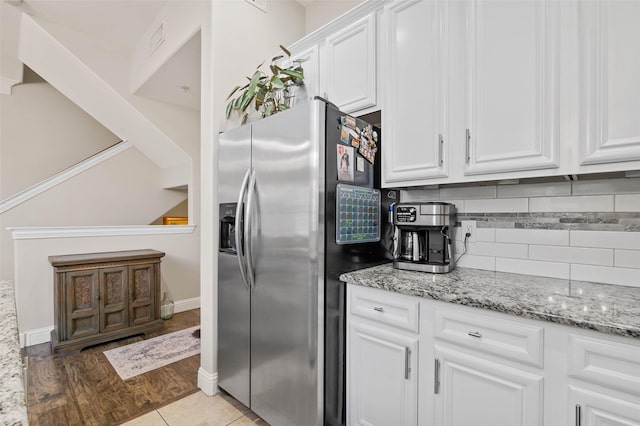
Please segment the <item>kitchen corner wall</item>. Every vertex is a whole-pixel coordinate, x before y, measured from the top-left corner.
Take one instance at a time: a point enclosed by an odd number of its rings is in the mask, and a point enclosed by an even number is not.
[[[623,178],[615,179],[505,185],[494,185],[401,191],[401,201],[443,201],[455,204],[458,212],[457,220],[476,220],[477,234],[468,241],[466,254],[459,259],[458,266],[471,268],[640,287],[640,178]],[[464,252],[462,232],[455,232],[456,256]]]

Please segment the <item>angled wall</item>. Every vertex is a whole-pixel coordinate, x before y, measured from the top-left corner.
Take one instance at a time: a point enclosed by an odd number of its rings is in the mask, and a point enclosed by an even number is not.
[[[11,95],[0,95],[0,200],[3,200],[119,142],[119,138],[95,120],[31,70],[26,67],[23,84],[14,87]]]
[[[189,156],[165,134],[116,91],[110,85],[41,25],[36,19],[23,13],[21,21],[19,47],[19,58],[48,82],[120,138],[131,143],[161,168],[170,168],[183,165],[191,160]]]

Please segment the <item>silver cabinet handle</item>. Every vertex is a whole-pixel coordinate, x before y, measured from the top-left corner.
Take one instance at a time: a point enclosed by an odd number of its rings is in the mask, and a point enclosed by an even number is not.
[[[468,335],[472,337],[479,338],[481,338],[482,337],[480,333],[476,331],[471,331],[473,332],[468,332]]]
[[[382,312],[380,313],[384,312],[384,309],[382,307],[375,307],[372,309],[378,312]]]
[[[581,407],[578,403],[575,408],[575,425],[577,426],[581,426]]]
[[[470,133],[470,129],[467,128],[466,131],[465,153],[465,162],[466,164],[470,164],[470,141],[471,137]]]
[[[443,165],[443,146],[444,142],[442,134],[439,134],[439,165]]]
[[[236,208],[235,219],[235,236],[236,252],[238,259],[242,279],[245,287],[250,291],[250,286],[246,271],[246,263],[242,238],[245,229],[241,226],[243,211],[243,206],[248,182],[250,177],[251,169],[248,167],[243,179]],[[245,242],[246,240],[246,234],[245,236]]]
[[[410,371],[411,371],[410,364],[410,354],[411,352],[409,348],[407,347],[405,347],[405,379],[407,380],[409,379]]]
[[[440,363],[439,359],[435,358],[434,369],[434,394],[439,394],[440,384]]]

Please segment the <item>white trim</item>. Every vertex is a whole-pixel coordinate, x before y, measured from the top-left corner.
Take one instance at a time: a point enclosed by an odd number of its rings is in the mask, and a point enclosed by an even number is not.
[[[42,193],[71,178],[95,166],[120,153],[134,146],[127,141],[123,141],[89,158],[74,165],[63,171],[4,200],[0,204],[0,214],[1,214],[17,206]]]
[[[16,85],[21,83],[21,81],[19,80],[12,79],[5,77],[0,77],[0,94],[9,95],[13,94],[12,93],[12,87]]]
[[[177,313],[200,308],[200,297],[191,298],[177,301],[176,301],[174,305],[174,312]]]
[[[23,333],[20,333],[20,347],[31,346],[49,342],[51,341],[51,332],[54,328],[52,325],[47,327],[40,328],[38,329],[28,330]]]
[[[180,234],[188,234],[193,233],[195,229],[195,225],[134,225],[130,226],[91,226],[69,227],[20,227],[6,228],[12,232],[12,238],[15,240],[34,239],[57,238],[101,237],[143,235]]]
[[[218,390],[218,373],[210,373],[205,371],[201,366],[198,371],[198,376],[197,385],[206,395],[211,396],[217,394]]]

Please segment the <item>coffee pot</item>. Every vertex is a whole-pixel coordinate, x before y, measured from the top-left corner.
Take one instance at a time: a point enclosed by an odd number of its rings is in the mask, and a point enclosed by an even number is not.
[[[419,203],[398,203],[391,206],[391,218],[395,229],[394,238],[394,268],[435,273],[447,273],[455,267],[451,234],[451,227],[455,225],[455,205],[441,202],[423,202]]]

